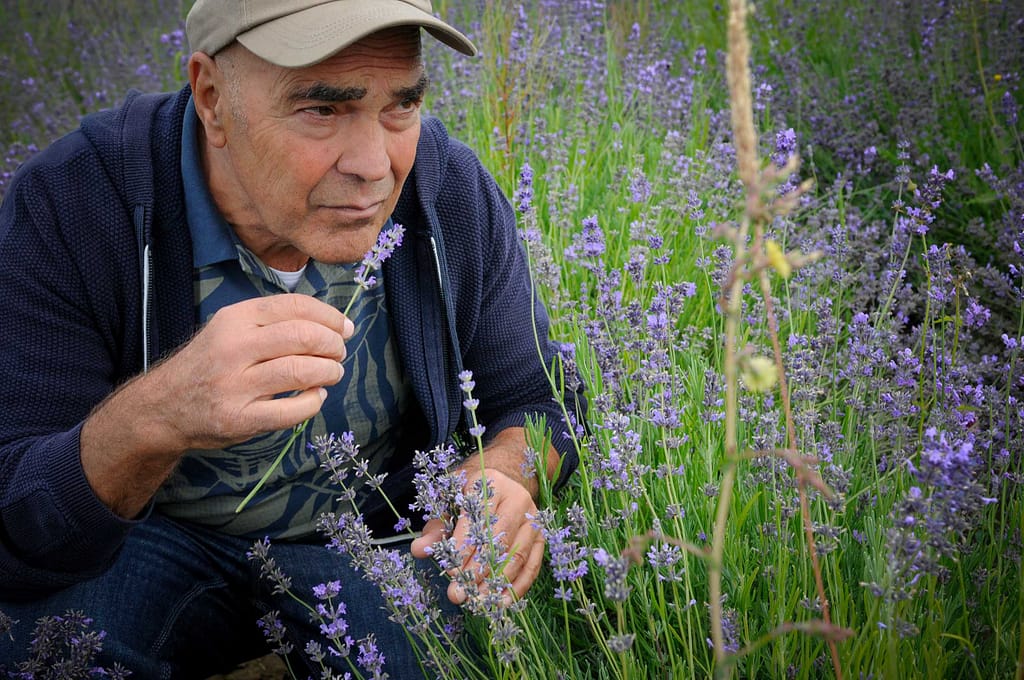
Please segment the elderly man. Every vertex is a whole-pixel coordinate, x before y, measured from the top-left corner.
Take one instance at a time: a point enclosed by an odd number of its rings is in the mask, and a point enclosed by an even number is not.
[[[340,579],[353,638],[374,632],[392,678],[409,678],[423,672],[403,630],[386,620],[380,595],[317,537],[316,522],[321,513],[346,509],[320,460],[302,443],[316,434],[352,431],[373,473],[388,473],[383,490],[404,510],[410,503],[413,453],[449,441],[467,426],[458,374],[473,372],[479,419],[487,426],[485,455],[462,462],[470,482],[486,473],[498,526],[513,554],[505,570],[513,597],[524,595],[542,566],[543,540],[531,523],[538,484],[523,473],[526,418],[544,415],[555,442],[546,459],[548,475],[560,484],[577,464],[544,371],[554,357],[544,310],[534,301],[510,206],[472,153],[419,111],[427,85],[420,49],[420,29],[465,54],[476,53],[469,39],[433,15],[429,0],[198,0],[187,19],[189,86],[177,94],[130,95],[121,108],[87,117],[77,130],[24,165],[0,208],[0,317],[4,318],[0,380],[0,609],[19,621],[12,641],[0,635],[0,662],[15,667],[37,617],[81,609],[107,634],[101,662],[122,664],[140,677],[204,677],[266,650],[255,621],[276,608],[298,647],[320,635],[303,608],[274,598],[245,554],[254,539],[270,537],[275,558],[300,594],[328,579]],[[377,285],[357,294],[356,265],[385,229],[405,228],[405,240],[384,265]],[[377,493],[362,492],[358,506],[381,538],[393,533],[394,520]],[[422,559],[442,528],[432,521],[406,549]],[[294,430],[308,419],[311,423],[280,465],[273,464]],[[264,476],[265,483],[240,513],[235,509]],[[447,593],[456,604],[465,596],[454,584]],[[582,396],[569,393],[569,404],[582,409]]]

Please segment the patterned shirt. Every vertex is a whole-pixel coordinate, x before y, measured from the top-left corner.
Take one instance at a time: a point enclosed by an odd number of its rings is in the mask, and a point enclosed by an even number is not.
[[[356,332],[348,342],[344,376],[338,384],[327,388],[328,396],[322,408],[282,460],[266,484],[240,514],[234,510],[279,455],[292,434],[292,429],[263,434],[243,443],[220,450],[189,451],[156,496],[157,506],[168,516],[214,527],[227,533],[252,537],[295,538],[313,534],[318,516],[326,510],[344,509],[337,499],[342,490],[332,482],[308,444],[318,434],[352,432],[372,474],[385,468],[402,436],[402,423],[411,399],[411,389],[402,371],[387,311],[385,282],[379,274],[377,287],[359,293],[349,314]],[[198,151],[195,108],[191,103],[186,111],[182,150],[187,219],[192,238],[197,323],[206,323],[219,308],[250,298],[288,292],[280,277],[242,244],[216,208],[203,177]],[[329,265],[310,260],[293,292],[311,295],[343,310],[357,291],[354,279],[356,265]],[[374,490],[358,487],[362,480],[348,479],[356,492],[356,506]]]

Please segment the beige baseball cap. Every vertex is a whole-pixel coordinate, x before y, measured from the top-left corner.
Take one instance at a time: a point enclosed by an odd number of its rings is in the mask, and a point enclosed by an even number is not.
[[[187,15],[186,32],[191,50],[213,55],[236,40],[260,58],[285,68],[297,68],[317,63],[366,36],[383,29],[397,26],[414,25],[423,27],[437,39],[464,54],[475,55],[478,51],[471,41],[459,31],[433,15],[431,0],[197,0]]]

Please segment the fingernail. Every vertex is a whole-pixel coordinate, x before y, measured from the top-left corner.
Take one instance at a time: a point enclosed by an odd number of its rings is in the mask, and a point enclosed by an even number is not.
[[[354,332],[354,324],[350,319],[346,318],[343,325],[343,337],[347,338],[351,336]]]
[[[322,387],[320,387],[318,391],[321,399],[322,404],[327,399],[328,393],[326,389]]]

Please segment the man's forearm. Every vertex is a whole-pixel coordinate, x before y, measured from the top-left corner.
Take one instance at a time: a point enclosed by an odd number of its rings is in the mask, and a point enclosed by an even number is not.
[[[116,514],[127,519],[135,518],[145,507],[176,466],[184,450],[175,440],[169,427],[160,420],[162,410],[145,376],[140,376],[124,386],[99,405],[83,424],[80,445],[81,459],[84,473],[98,498]]]

